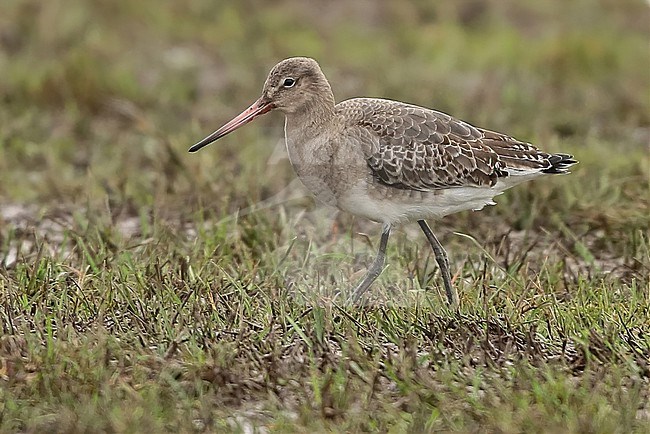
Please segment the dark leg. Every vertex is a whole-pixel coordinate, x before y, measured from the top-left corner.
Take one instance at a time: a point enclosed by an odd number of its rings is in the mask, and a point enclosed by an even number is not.
[[[391,227],[391,224],[385,224],[382,229],[382,234],[378,254],[361,283],[356,288],[348,299],[349,302],[357,302],[381,273],[383,269],[386,249]]]
[[[426,221],[420,219],[418,223],[431,245],[437,262],[440,268],[443,281],[449,305],[452,307],[456,308],[459,302],[458,295],[452,284],[450,274],[448,257],[446,252],[441,244],[431,230]]]

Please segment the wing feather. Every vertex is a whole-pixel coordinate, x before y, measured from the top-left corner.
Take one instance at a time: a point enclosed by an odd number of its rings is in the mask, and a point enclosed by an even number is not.
[[[531,144],[519,141],[507,135],[478,128],[441,112],[390,100],[358,98],[341,102],[337,108],[345,113],[350,127],[360,128],[370,135],[362,140],[367,163],[380,182],[398,188],[426,191],[463,186],[494,186],[499,178],[523,172],[565,173],[567,167],[576,162],[568,154],[548,154],[540,151]]]

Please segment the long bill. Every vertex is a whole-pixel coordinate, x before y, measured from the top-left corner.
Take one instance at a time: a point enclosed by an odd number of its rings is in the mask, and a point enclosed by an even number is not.
[[[189,148],[189,152],[196,152],[202,148],[248,123],[257,117],[268,112],[274,108],[273,104],[260,98],[249,107],[230,121],[214,132]]]

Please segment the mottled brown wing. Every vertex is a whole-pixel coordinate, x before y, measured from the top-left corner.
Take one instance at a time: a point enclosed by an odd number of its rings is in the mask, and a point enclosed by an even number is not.
[[[341,109],[347,110],[349,118],[358,125],[370,131],[378,140],[372,140],[372,145],[365,148],[367,162],[379,180],[385,184],[400,188],[426,191],[430,190],[463,186],[494,186],[499,177],[508,176],[510,171],[539,171],[552,165],[547,154],[541,152],[531,145],[501,134],[477,128],[441,112],[389,100],[358,98],[341,103]],[[351,109],[355,115],[350,116]]]

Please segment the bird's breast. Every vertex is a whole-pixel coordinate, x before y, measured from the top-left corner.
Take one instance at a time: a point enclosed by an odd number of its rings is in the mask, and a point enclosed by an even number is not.
[[[299,178],[306,187],[317,199],[326,204],[339,207],[339,202],[351,185],[359,178],[367,176],[367,165],[362,155],[358,155],[353,148],[346,147],[337,137],[332,137],[331,131],[325,131],[320,133],[303,129],[292,129],[288,123],[285,126],[285,137],[287,150],[291,164]]]

